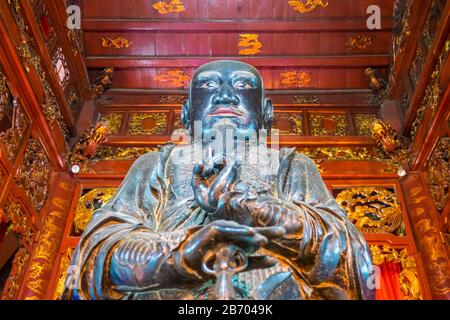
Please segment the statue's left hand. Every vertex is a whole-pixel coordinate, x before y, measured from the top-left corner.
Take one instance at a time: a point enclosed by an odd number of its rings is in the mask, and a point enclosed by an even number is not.
[[[221,154],[206,161],[195,165],[193,170],[192,185],[195,198],[199,206],[204,210],[211,213],[216,211],[217,206],[220,196],[224,193],[231,191],[238,178],[239,163],[231,162],[225,155]]]

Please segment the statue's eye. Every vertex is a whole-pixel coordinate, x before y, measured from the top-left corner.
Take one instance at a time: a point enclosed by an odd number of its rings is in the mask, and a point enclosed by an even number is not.
[[[199,85],[199,88],[206,89],[215,89],[219,87],[219,83],[217,81],[213,80],[209,80]]]
[[[236,81],[233,85],[234,88],[239,89],[251,89],[255,87],[251,84],[247,82],[243,81]]]

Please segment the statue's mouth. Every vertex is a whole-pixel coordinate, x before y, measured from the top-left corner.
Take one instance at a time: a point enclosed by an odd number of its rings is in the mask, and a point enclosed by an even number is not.
[[[222,106],[222,105],[216,107],[213,112],[209,113],[208,116],[223,117],[241,117],[245,116],[245,113],[235,107],[231,106]]]

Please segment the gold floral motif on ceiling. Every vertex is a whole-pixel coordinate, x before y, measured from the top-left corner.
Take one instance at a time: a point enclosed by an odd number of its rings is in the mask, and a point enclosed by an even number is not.
[[[188,85],[191,79],[192,78],[188,75],[182,70],[170,70],[165,73],[157,75],[155,78],[156,81],[161,82],[167,84],[167,86],[175,88],[184,87]]]
[[[38,141],[32,138],[30,138],[20,167],[15,178],[16,184],[26,192],[34,209],[38,212],[42,209],[48,197],[50,180],[50,165],[48,160],[42,147]]]
[[[7,285],[3,291],[2,300],[11,300],[17,298],[22,280],[22,279],[25,274],[29,260],[30,260],[31,255],[28,250],[22,247],[18,251],[15,255],[12,265],[12,269],[10,273],[9,278]]]
[[[240,39],[238,43],[239,49],[240,47],[239,54],[240,55],[254,55],[258,54],[262,52],[261,49],[263,45],[259,40],[259,35],[257,34],[240,34]]]
[[[387,245],[371,245],[370,248],[372,252],[374,266],[380,266],[386,262],[393,262],[399,265],[401,269],[399,276],[399,284],[403,296],[403,300],[423,300],[418,274],[418,269],[414,257],[408,256],[407,249],[397,249]]]
[[[161,135],[166,133],[168,125],[168,113],[142,113],[140,114],[132,114],[130,119],[128,131],[130,135]]]
[[[280,74],[281,80],[280,80],[283,85],[287,87],[304,87],[309,85],[312,81],[312,74],[311,72],[299,71],[288,71]]]
[[[186,10],[181,0],[170,0],[168,1],[159,1],[153,4],[152,7],[161,15],[163,15],[173,13],[178,13],[185,12]]]
[[[128,48],[134,43],[123,37],[124,36],[120,36],[115,38],[106,37],[102,37],[101,40],[101,44],[103,48],[123,49]]]
[[[309,114],[309,122],[312,136],[347,136],[347,124],[346,115],[334,114]]]
[[[371,47],[373,43],[375,37],[369,34],[365,34],[363,35],[351,35],[347,41],[346,43],[346,47],[352,50],[363,50]]]
[[[365,233],[391,233],[400,236],[404,236],[404,228],[401,207],[394,193],[385,188],[377,187],[358,187],[345,190],[339,193],[336,199],[339,205],[344,208],[350,221],[361,231]]]
[[[314,11],[316,8],[320,7],[324,8],[328,7],[329,3],[327,1],[321,0],[289,0],[288,3],[295,11],[302,13],[306,13]]]

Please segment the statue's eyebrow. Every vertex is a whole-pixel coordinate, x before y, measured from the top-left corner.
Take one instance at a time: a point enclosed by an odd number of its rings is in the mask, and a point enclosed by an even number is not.
[[[248,78],[252,80],[256,81],[257,77],[252,73],[247,71],[237,71],[232,73],[232,77],[233,79],[242,77],[244,78]]]
[[[201,80],[206,79],[213,78],[211,77],[220,78],[221,75],[222,74],[216,71],[204,71],[200,73],[196,76],[196,79],[201,81]]]

